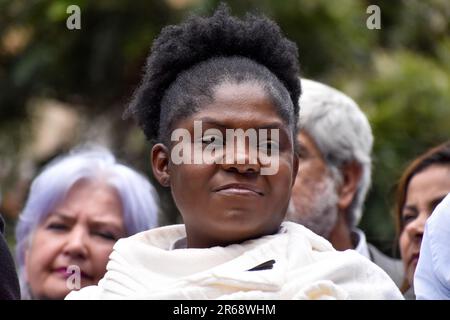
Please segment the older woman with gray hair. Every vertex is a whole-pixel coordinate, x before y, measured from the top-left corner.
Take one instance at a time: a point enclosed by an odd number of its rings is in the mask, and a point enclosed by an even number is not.
[[[100,147],[91,147],[76,150],[51,162],[33,181],[26,204],[20,216],[16,231],[17,246],[16,251],[22,295],[23,299],[63,299],[71,290],[98,283],[105,273],[108,258],[117,240],[157,226],[158,198],[154,188],[145,177],[134,170],[118,162],[110,152]]]

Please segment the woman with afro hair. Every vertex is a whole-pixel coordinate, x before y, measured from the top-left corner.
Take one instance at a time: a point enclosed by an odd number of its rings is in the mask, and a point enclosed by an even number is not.
[[[295,44],[284,37],[276,24],[263,16],[247,15],[243,20],[231,16],[227,7],[222,4],[211,17],[194,16],[182,24],[165,27],[153,44],[145,69],[145,75],[125,114],[133,116],[152,144],[151,161],[154,176],[162,185],[169,188],[185,224],[167,226],[143,232],[117,242],[111,255],[106,274],[97,286],[86,287],[69,295],[68,299],[396,299],[403,298],[395,285],[382,270],[354,251],[338,252],[327,241],[300,225],[283,221],[298,168],[298,159],[295,141],[299,109],[298,102],[301,91],[297,49]],[[238,151],[233,147],[239,131],[266,133],[246,136],[250,142]],[[274,171],[263,171],[275,162]],[[203,156],[199,162],[195,155],[198,150]]]

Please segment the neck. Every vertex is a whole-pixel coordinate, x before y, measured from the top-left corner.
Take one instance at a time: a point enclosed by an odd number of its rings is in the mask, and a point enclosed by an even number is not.
[[[333,246],[336,250],[343,251],[349,249],[354,249],[351,238],[351,231],[345,219],[345,215],[343,212],[339,212],[338,219],[334,228],[331,232],[329,237],[329,241],[331,242]]]

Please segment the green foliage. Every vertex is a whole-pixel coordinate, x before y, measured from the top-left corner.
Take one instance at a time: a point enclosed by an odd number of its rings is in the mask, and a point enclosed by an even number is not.
[[[378,238],[382,242],[387,242],[393,232],[389,220],[389,211],[393,204],[394,198],[392,192],[395,184],[407,163],[429,148],[449,139],[450,107],[450,69],[438,61],[410,51],[399,50],[394,53],[375,52],[373,56],[373,71],[365,75],[364,86],[361,93],[356,97],[368,115],[375,135],[374,158],[374,173],[373,191],[369,199],[363,226],[369,231],[369,235]],[[361,81],[361,76],[355,76],[354,81]],[[379,215],[385,218],[380,220]]]
[[[32,1],[27,5],[20,5],[21,1],[15,1],[1,5],[0,12],[7,13],[5,23],[0,23],[0,37],[4,37],[15,30],[25,29],[27,34],[32,34],[23,48],[12,54],[4,53],[0,55],[0,86],[11,88],[0,92],[0,113],[5,121],[9,113],[4,109],[13,107],[23,109],[25,98],[33,96],[52,96],[69,102],[73,100],[89,105],[100,111],[110,103],[129,94],[130,83],[134,84],[139,76],[141,65],[150,47],[151,42],[162,26],[170,22],[168,9],[162,2],[136,2],[133,6],[124,1]],[[67,30],[65,21],[69,15],[66,11],[67,6],[77,4],[81,7],[82,30]],[[16,101],[15,96],[24,98]]]

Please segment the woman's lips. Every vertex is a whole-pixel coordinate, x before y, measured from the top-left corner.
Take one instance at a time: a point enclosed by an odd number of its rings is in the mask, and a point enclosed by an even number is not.
[[[231,188],[226,188],[228,189],[224,189],[217,191],[218,193],[226,195],[232,195],[251,196],[259,196],[259,194],[253,191],[247,189]]]
[[[69,268],[69,267],[62,267],[55,269],[54,272],[61,276],[65,279],[67,279],[76,273],[76,272],[71,271],[74,270]],[[80,270],[81,271],[80,274],[81,278],[84,278],[89,280],[93,278],[92,277],[84,272]]]
[[[237,183],[233,183],[231,184],[227,184],[214,189],[213,191],[220,194],[225,195],[250,196],[262,196],[264,195],[262,191],[260,189],[253,185]]]
[[[413,254],[410,259],[410,264],[414,264],[417,265],[420,254],[418,253],[414,254]]]

